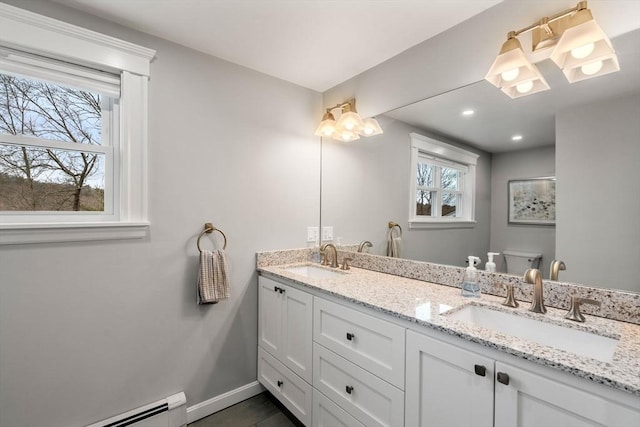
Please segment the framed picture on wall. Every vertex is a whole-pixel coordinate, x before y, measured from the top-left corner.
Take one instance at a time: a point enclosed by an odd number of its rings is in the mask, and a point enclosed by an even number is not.
[[[541,177],[528,179],[510,180],[508,183],[508,224],[555,225],[556,215],[556,181],[555,177]]]

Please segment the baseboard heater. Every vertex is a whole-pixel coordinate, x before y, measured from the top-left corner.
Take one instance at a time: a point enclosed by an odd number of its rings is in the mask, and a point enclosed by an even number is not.
[[[184,427],[187,425],[186,404],[186,398],[183,391],[166,398],[99,422],[92,424],[86,427],[124,427],[128,426],[141,427]]]

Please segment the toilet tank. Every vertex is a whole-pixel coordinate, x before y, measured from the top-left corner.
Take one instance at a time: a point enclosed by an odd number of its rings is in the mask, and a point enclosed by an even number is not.
[[[505,250],[503,253],[506,265],[506,271],[508,274],[523,275],[527,269],[534,268],[538,268],[542,255],[541,253],[512,250]]]

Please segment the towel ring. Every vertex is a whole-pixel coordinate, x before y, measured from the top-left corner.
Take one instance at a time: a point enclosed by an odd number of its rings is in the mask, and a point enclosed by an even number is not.
[[[391,229],[395,227],[398,227],[400,231],[400,233],[402,233],[402,229],[400,225],[399,224],[392,221],[389,221],[388,224],[388,228]]]
[[[211,224],[213,223],[205,223],[204,229],[199,235],[197,239],[197,247],[200,253],[201,252],[202,252],[200,245],[201,238],[206,234],[210,234],[214,232],[215,231],[219,232],[223,237],[224,239],[223,250],[226,249],[227,244],[227,240],[226,236],[222,230],[216,228]]]

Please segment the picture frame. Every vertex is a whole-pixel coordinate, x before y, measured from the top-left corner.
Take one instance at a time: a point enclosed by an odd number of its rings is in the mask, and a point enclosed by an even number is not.
[[[555,226],[556,217],[556,177],[538,177],[540,178],[517,179],[508,181],[508,224],[521,224]]]

